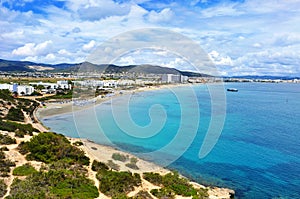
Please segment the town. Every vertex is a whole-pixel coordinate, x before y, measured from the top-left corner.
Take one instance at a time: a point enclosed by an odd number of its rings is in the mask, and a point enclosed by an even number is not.
[[[12,92],[16,96],[35,96],[54,95],[58,93],[65,93],[77,87],[84,87],[93,88],[103,94],[113,93],[118,90],[131,90],[139,87],[156,86],[170,84],[202,83],[227,82],[254,82],[277,83],[300,83],[300,79],[296,78],[292,79],[261,79],[221,77],[205,76],[207,77],[190,77],[179,74],[132,74],[128,73],[124,74],[115,73],[103,74],[88,74],[82,73],[80,74],[68,73],[32,72],[0,72],[0,89],[7,89]]]

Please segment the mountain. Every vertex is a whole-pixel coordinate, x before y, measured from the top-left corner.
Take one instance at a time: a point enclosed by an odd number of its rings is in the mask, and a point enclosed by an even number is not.
[[[48,71],[60,69],[65,69],[71,67],[72,67],[77,64],[69,64],[65,63],[59,64],[54,65],[41,63],[37,63],[26,61],[13,61],[0,59],[0,71],[7,72],[19,72],[24,71],[29,72],[40,71],[44,71],[43,67],[44,68]]]
[[[12,61],[0,59],[0,71],[5,72],[34,72],[38,71],[55,72],[72,72],[76,71],[81,72],[93,72],[116,73],[137,73],[142,74],[140,73],[147,74],[180,74],[185,76],[196,77],[206,77],[210,75],[198,73],[185,71],[181,71],[174,68],[163,67],[155,65],[146,65],[148,64],[141,65],[137,65],[119,66],[112,64],[101,64],[99,65],[87,62],[71,64],[66,63],[56,64],[51,64],[37,63],[26,61]]]

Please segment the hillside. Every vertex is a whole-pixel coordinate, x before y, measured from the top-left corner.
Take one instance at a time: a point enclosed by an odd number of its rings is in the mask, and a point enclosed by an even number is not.
[[[75,72],[79,71],[88,72],[114,73],[133,73],[142,74],[140,73],[147,74],[181,74],[187,76],[200,77],[205,76],[209,75],[198,73],[192,72],[182,71],[172,68],[163,67],[154,65],[137,65],[119,66],[111,64],[104,64],[98,65],[87,62],[72,64],[65,63],[50,65],[52,64],[37,63],[25,61],[12,61],[0,59],[0,71],[5,72],[34,72],[38,71],[53,72]]]

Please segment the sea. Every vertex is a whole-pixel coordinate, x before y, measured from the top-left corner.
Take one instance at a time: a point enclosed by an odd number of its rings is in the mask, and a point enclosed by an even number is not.
[[[42,122],[53,131],[68,136],[86,138],[100,144],[106,144],[134,154],[140,157],[178,171],[185,176],[204,185],[226,187],[234,189],[236,193],[236,198],[255,199],[273,198],[300,199],[300,84],[284,83],[224,83],[223,90],[219,95],[214,93],[221,90],[210,89],[210,85],[202,84],[190,86],[173,87],[151,91],[139,92],[114,98],[94,107],[82,111],[43,118]],[[209,144],[205,154],[199,155],[201,148],[205,144]],[[226,88],[236,88],[239,92],[228,92]],[[221,127],[213,129],[214,125]],[[213,131],[209,131],[212,127]]]

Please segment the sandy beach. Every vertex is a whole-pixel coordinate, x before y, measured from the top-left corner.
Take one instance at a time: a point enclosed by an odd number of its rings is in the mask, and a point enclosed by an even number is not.
[[[37,110],[35,114],[38,119],[42,119],[46,117],[68,113],[85,109],[98,105],[106,101],[111,100],[114,98],[126,95],[130,95],[141,92],[158,90],[163,89],[170,89],[178,87],[190,86],[192,84],[170,84],[166,85],[152,86],[144,87],[140,87],[133,90],[117,90],[113,95],[104,97],[105,98],[97,97],[87,100],[90,102],[82,106],[75,106],[72,101],[73,100],[68,100],[61,102],[57,102],[47,103],[45,104],[46,106]]]

